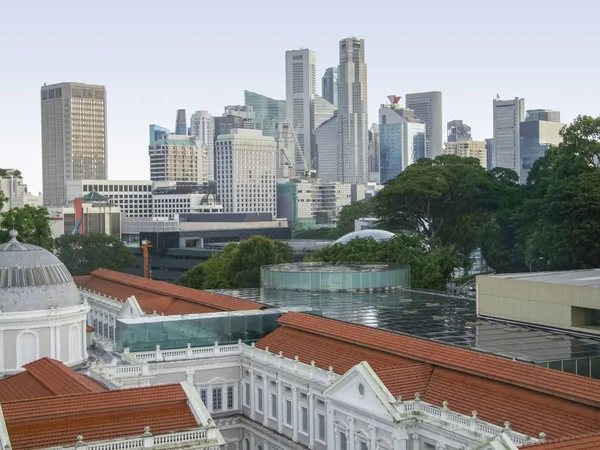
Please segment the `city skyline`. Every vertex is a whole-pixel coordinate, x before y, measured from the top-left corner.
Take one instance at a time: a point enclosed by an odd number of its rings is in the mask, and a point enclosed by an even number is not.
[[[41,85],[72,81],[106,86],[109,96],[107,111],[108,120],[109,178],[147,178],[148,169],[146,164],[148,125],[154,123],[172,128],[174,111],[185,108],[189,112],[204,109],[217,116],[226,104],[243,104],[244,89],[276,99],[285,99],[284,51],[302,47],[312,49],[317,55],[317,78],[321,77],[326,68],[337,65],[339,40],[354,34],[364,39],[368,48],[370,123],[374,123],[378,107],[391,91],[403,96],[410,92],[441,91],[444,97],[443,123],[461,118],[472,127],[474,140],[493,137],[492,102],[498,92],[502,99],[525,98],[528,107],[561,110],[563,123],[569,123],[579,114],[597,115],[600,93],[593,80],[599,63],[586,57],[597,34],[589,16],[579,17],[575,8],[564,11],[546,3],[543,8],[509,1],[498,7],[487,7],[467,0],[452,6],[439,3],[439,7],[408,5],[408,14],[417,16],[427,10],[433,32],[417,46],[406,47],[402,59],[389,58],[390,40],[397,32],[376,24],[382,20],[379,12],[367,8],[362,15],[335,9],[339,17],[335,24],[308,11],[320,4],[310,2],[292,23],[277,22],[272,14],[264,14],[270,7],[239,8],[228,12],[227,19],[218,19],[199,30],[195,26],[186,27],[200,5],[187,4],[188,14],[181,18],[179,35],[149,33],[148,24],[155,17],[151,3],[142,9],[128,4],[116,10],[116,2],[109,2],[93,16],[94,27],[110,20],[111,28],[101,27],[88,35],[89,23],[73,21],[70,13],[50,22],[46,19],[51,10],[49,5],[26,11],[23,5],[9,5],[7,26],[0,32],[5,42],[16,42],[7,49],[5,59],[15,62],[1,76],[7,89],[0,104],[0,118],[10,150],[3,158],[3,166],[17,168],[24,172],[33,193],[41,190],[41,133],[39,123],[39,89]],[[168,59],[187,58],[188,47],[174,45],[178,39],[207,39],[216,35],[225,24],[230,32],[226,42],[206,48],[202,61],[187,71],[148,70],[151,56],[159,63],[162,52]],[[222,59],[224,48],[232,52],[231,42],[247,34],[247,17],[253,19],[253,27],[270,29],[253,37],[252,51],[240,51],[230,69]],[[567,33],[548,35],[546,45],[533,52],[523,44],[542,27],[547,28],[571,21],[579,25]],[[507,61],[511,64],[495,64],[493,71],[473,71],[471,66],[461,64],[446,47],[447,42],[467,48],[472,59],[482,62]],[[577,84],[568,65],[541,70],[548,58],[565,54],[578,61]],[[69,44],[78,58],[51,56],[44,47]],[[446,25],[463,18],[465,14],[474,21],[468,32]],[[511,23],[512,33],[508,41],[499,39],[503,23]],[[418,33],[418,24],[409,22],[403,30],[407,35]],[[206,12],[217,18],[222,7],[210,4]],[[314,22],[314,34],[299,25],[309,19]],[[379,9],[395,10],[394,2],[384,2]],[[26,147],[20,146],[24,135],[31,140]],[[68,23],[69,31],[54,32]],[[412,70],[406,70],[407,60],[411,62]],[[22,27],[26,17],[30,26]]]

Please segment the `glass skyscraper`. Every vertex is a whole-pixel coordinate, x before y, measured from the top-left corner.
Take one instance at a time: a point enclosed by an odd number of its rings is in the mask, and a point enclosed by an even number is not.
[[[150,126],[149,124],[149,145],[156,141],[161,140],[165,137],[164,136],[170,133],[170,130],[161,126],[155,124],[151,124]]]
[[[264,136],[274,136],[274,123],[286,120],[286,102],[283,100],[278,100],[250,91],[244,90],[245,106],[249,106],[253,108],[255,115],[255,128],[261,130]]]
[[[322,97],[337,108],[338,106],[338,71],[337,67],[331,67],[326,69],[324,76],[322,78]]]

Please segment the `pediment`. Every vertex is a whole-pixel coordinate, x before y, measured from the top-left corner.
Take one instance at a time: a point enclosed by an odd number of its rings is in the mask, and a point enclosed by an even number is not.
[[[135,296],[131,296],[124,302],[122,307],[119,312],[118,319],[128,319],[139,318],[145,315],[139,304]]]

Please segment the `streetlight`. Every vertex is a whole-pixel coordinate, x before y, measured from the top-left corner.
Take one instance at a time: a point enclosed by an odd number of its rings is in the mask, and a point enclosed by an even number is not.
[[[532,270],[532,266],[535,261],[540,260],[544,260],[544,257],[537,257],[533,259],[532,259],[530,263],[529,264],[529,271],[531,274]]]

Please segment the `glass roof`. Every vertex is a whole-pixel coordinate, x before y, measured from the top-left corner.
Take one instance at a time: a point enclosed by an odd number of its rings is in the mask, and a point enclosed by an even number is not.
[[[334,242],[334,244],[341,244],[343,245],[355,239],[362,238],[372,238],[378,242],[382,242],[393,238],[395,234],[384,230],[370,229],[365,230],[357,231],[346,234]]]
[[[304,292],[298,291],[246,289],[235,291],[230,290],[214,291],[226,295],[243,298],[277,307],[309,307],[326,317],[428,339],[438,342],[525,361],[537,363],[549,361],[596,357],[600,357],[600,339],[573,336],[541,329],[478,318],[476,314],[476,304],[474,299],[421,291],[409,290],[375,293]]]

